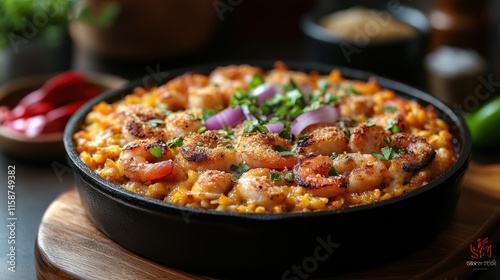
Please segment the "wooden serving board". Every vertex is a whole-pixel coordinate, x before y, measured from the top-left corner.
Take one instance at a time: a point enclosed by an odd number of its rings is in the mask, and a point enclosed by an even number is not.
[[[43,279],[214,279],[209,277],[198,275],[161,265],[136,255],[117,244],[95,228],[84,212],[77,191],[74,189],[63,194],[52,203],[46,211],[41,221],[35,246],[35,262],[38,278]],[[465,179],[464,188],[454,218],[440,234],[422,248],[394,261],[376,267],[338,276],[335,279],[415,279],[463,279],[473,273],[473,267],[467,266],[466,262],[471,259],[470,245],[477,245],[477,238],[489,238],[489,244],[495,247],[500,239],[500,165],[481,166],[472,162]]]

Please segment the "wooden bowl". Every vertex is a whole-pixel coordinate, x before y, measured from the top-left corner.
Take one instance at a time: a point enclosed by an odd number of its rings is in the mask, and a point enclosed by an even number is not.
[[[0,149],[6,153],[16,157],[31,160],[47,160],[65,157],[65,152],[63,144],[63,132],[45,134],[35,137],[28,137],[22,134],[0,125]],[[6,106],[11,109],[25,96],[31,92],[39,88],[48,80],[57,74],[42,74],[20,78],[7,83],[0,87],[0,106]],[[90,85],[94,85],[103,92],[117,88],[126,83],[126,80],[112,75],[96,73],[86,73],[87,81]]]

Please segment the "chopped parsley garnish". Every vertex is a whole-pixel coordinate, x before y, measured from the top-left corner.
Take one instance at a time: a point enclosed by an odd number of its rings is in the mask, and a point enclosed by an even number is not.
[[[387,121],[387,124],[384,129],[386,130],[390,130],[393,133],[397,133],[401,132],[401,130],[399,126],[397,125],[399,121],[398,120],[397,118],[392,118]]]
[[[373,152],[371,152],[372,156],[380,160],[391,160],[395,158],[400,154],[406,152],[406,150],[404,149],[397,149],[396,147],[392,146],[386,146],[381,149],[381,154]]]
[[[265,134],[269,132],[266,126],[262,124],[258,124],[260,123],[257,121],[249,121],[246,123],[245,124],[243,132],[245,133],[254,132],[259,132]]]
[[[152,119],[148,121],[149,125],[151,125],[153,127],[157,127],[165,123],[163,122],[165,121],[158,119]]]
[[[328,174],[328,176],[337,176],[338,174],[338,173],[332,165],[329,169]]]
[[[238,179],[241,175],[251,169],[250,168],[247,164],[241,163],[237,166],[235,165],[231,165],[230,170],[234,172],[235,172],[235,178]]]
[[[278,151],[281,156],[289,156],[294,155],[297,153],[294,151],[290,151],[283,147],[278,145],[279,146],[275,146],[276,151]]]
[[[183,140],[183,138],[182,137],[178,137],[173,139],[172,139],[167,142],[167,146],[171,148],[174,147],[178,147],[182,146]]]
[[[281,173],[279,172],[270,172],[270,181],[273,182],[281,181],[283,177]]]
[[[203,145],[203,142],[197,142],[197,146],[200,147],[204,146]]]
[[[383,112],[394,112],[398,109],[394,106],[383,106],[382,109]]]
[[[370,122],[366,122],[366,126],[369,127],[375,126],[377,124],[373,122],[368,121]]]
[[[211,109],[207,109],[203,108],[202,111],[202,117],[203,121],[207,121],[209,119],[214,115],[216,114],[216,111]]]
[[[201,134],[205,132],[206,131],[206,127],[202,127],[198,129],[197,132]]]
[[[265,82],[262,76],[255,74],[252,78],[249,84],[249,89],[252,90],[261,85]]]
[[[345,88],[344,90],[346,94],[350,95],[351,94],[355,95],[359,95],[362,93],[360,92],[354,88],[353,84],[351,83],[349,83]]]
[[[335,152],[334,151],[330,157],[330,159],[334,160],[335,159],[339,156],[339,154]]]
[[[224,128],[219,130],[217,130],[217,134],[222,137],[226,139],[233,139],[235,138],[234,131],[229,128],[230,127],[224,126]]]
[[[230,144],[226,144],[225,147],[229,149],[233,149],[235,147],[233,145],[229,143]]]
[[[290,181],[290,182],[294,181],[294,173],[292,172],[287,172],[285,175],[285,180]]]
[[[160,146],[157,146],[150,148],[149,151],[151,154],[152,155],[156,158],[161,158],[163,155],[163,148]]]
[[[163,103],[159,104],[155,107],[158,109],[162,112],[164,116],[168,116],[174,113],[173,111],[169,110],[168,109],[167,105]]]

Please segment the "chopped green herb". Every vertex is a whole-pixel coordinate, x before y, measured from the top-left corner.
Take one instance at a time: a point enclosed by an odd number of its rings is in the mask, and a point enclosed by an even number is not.
[[[383,112],[394,112],[398,109],[394,106],[383,106],[382,109]]]
[[[200,147],[204,146],[203,145],[203,142],[197,142],[197,146]]]
[[[273,182],[281,181],[282,179],[282,174],[279,172],[271,172],[270,175],[270,181]]]
[[[277,145],[279,146],[275,146],[276,151],[278,151],[280,155],[285,156],[289,156],[294,155],[297,153],[294,151],[290,151],[281,146]]]
[[[171,148],[174,147],[178,147],[182,146],[183,140],[183,138],[182,137],[178,137],[173,139],[172,139],[167,142],[167,146]]]
[[[233,149],[235,147],[231,144],[226,144],[225,147],[229,149]]]
[[[298,89],[298,87],[294,80],[292,79],[290,79],[289,83],[286,85],[284,87],[285,92],[287,92]]]
[[[304,140],[304,141],[308,139],[309,137],[309,135],[307,134],[302,135],[298,136],[298,140]]]
[[[347,164],[351,158],[350,156],[346,156],[344,159],[344,163]]]
[[[222,137],[226,139],[233,139],[235,138],[234,131],[232,131],[229,127],[225,126],[223,127],[225,128],[218,130],[217,129],[217,134]]]
[[[406,150],[404,149],[397,149],[396,147],[392,146],[391,147],[387,146],[381,149],[381,154],[373,152],[372,151],[371,155],[380,160],[391,160],[395,158],[400,154],[406,152]]]
[[[259,132],[265,134],[269,132],[266,126],[258,123],[258,121],[249,121],[245,124],[243,132],[245,133],[254,132]]]
[[[198,129],[197,132],[200,133],[200,134],[205,132],[206,131],[206,127],[202,127]]]
[[[327,79],[323,79],[318,81],[318,86],[320,90],[321,93],[325,93],[327,91],[329,84],[328,80]]]
[[[384,129],[386,130],[390,130],[392,133],[396,133],[401,132],[401,130],[397,124],[399,122],[397,118],[392,118],[387,121],[387,124]]]
[[[174,113],[173,111],[169,110],[168,109],[167,105],[163,103],[159,104],[155,107],[158,109],[162,112],[164,116],[168,116]]]
[[[203,108],[205,109],[202,109],[202,118],[204,122],[205,120],[205,122],[212,117],[212,116],[216,114],[216,111],[215,110],[207,109]]]
[[[247,164],[241,163],[237,166],[235,165],[231,165],[230,170],[234,172],[235,172],[235,178],[238,179],[241,175],[251,169],[250,168]]]
[[[376,123],[372,122],[367,122],[366,125],[367,127],[371,127],[376,125]]]
[[[334,151],[330,157],[330,159],[334,160],[335,159],[339,156],[339,154],[335,152]]]
[[[157,127],[165,123],[164,122],[163,120],[156,119],[152,119],[148,121],[149,125],[154,126],[152,127]]]
[[[350,94],[359,95],[361,94],[359,91],[355,89],[352,83],[349,83],[344,90],[345,90],[346,94]]]
[[[328,176],[337,176],[338,174],[338,173],[332,165],[329,169],[328,174]]]
[[[161,146],[157,146],[150,148],[149,151],[151,154],[152,155],[156,158],[161,158],[163,155],[163,150]]]
[[[292,172],[287,172],[285,175],[285,180],[290,181],[290,182],[294,181],[294,173]]]
[[[254,74],[249,84],[249,89],[252,90],[261,85],[264,84],[265,81],[264,81],[263,77],[257,74]]]
[[[385,137],[383,140],[386,144],[390,144],[391,143],[391,139],[389,135],[388,136],[387,132],[384,131]]]

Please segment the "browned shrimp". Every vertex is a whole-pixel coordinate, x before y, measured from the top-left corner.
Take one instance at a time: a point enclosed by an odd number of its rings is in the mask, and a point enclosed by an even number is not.
[[[359,152],[365,154],[373,152],[378,152],[382,148],[388,144],[386,142],[390,140],[383,127],[377,125],[371,126],[367,126],[365,123],[353,129],[349,141],[349,147],[351,152]]]
[[[301,186],[306,188],[306,190],[315,196],[332,197],[339,195],[345,192],[348,185],[346,177],[342,175],[328,175],[332,172],[333,163],[331,158],[327,156],[311,156],[300,159],[294,168],[294,173],[295,181]]]
[[[188,168],[192,170],[202,171],[211,169],[229,172],[232,165],[238,165],[236,149],[232,145],[230,141],[220,136],[214,131],[207,131],[201,134],[194,132],[187,135],[184,139],[181,153],[182,157],[186,162]]]
[[[157,89],[159,93],[159,102],[166,105],[168,109],[174,111],[181,110],[185,109],[188,105],[188,90],[191,88],[199,88],[208,85],[209,80],[207,76],[199,74],[192,73],[188,73],[177,77],[171,80],[167,83]]]
[[[257,132],[245,133],[240,137],[240,141],[238,145],[238,152],[242,161],[252,168],[257,168],[259,167],[277,169],[293,168],[297,161],[294,155],[280,155],[279,147],[285,150],[290,151],[292,147],[291,143],[287,140],[274,133],[269,133],[265,134]]]
[[[297,152],[302,155],[312,154],[329,156],[335,153],[342,153],[347,150],[348,139],[345,134],[343,130],[335,126],[328,127],[323,127],[315,128],[309,132],[306,129],[306,132],[302,134],[307,136],[297,142]]]
[[[391,136],[391,145],[394,145],[396,148],[405,150],[401,154],[392,161],[391,168],[393,164],[394,165],[400,167],[408,173],[412,173],[426,166],[431,163],[435,156],[436,152],[428,142],[422,137],[405,133],[398,133]]]
[[[136,140],[124,146],[121,154],[117,161],[117,164],[121,173],[132,181],[149,182],[167,177],[173,174],[174,167],[174,163],[169,157],[171,156],[168,148],[162,140]]]
[[[274,183],[270,181],[270,169],[266,168],[256,168],[244,173],[239,178],[235,187],[230,193],[230,197],[240,200],[245,204],[254,203],[259,206],[262,206],[269,210],[273,207],[284,203],[286,199],[286,192],[282,186],[278,186]]]
[[[377,159],[370,154],[352,153],[345,153],[340,155],[334,159],[332,165],[336,172],[347,177],[348,184],[347,191],[351,193],[357,193],[372,190],[382,186],[387,174],[387,169],[385,165],[382,161]]]
[[[164,139],[164,130],[163,132],[164,121],[163,123],[164,115],[160,111],[154,108],[151,108],[140,105],[134,105],[136,106],[131,106],[129,110],[125,112],[125,122],[122,128],[122,134],[126,140],[133,141],[137,139],[153,138]]]
[[[217,170],[208,170],[201,173],[192,188],[190,193],[196,197],[203,199],[216,199],[228,191],[232,188],[232,175],[229,173]]]
[[[191,132],[195,132],[199,130],[203,125],[201,117],[202,117],[202,113],[200,109],[192,109],[171,114],[165,118],[165,132],[168,138],[170,139],[178,137],[183,137]]]

